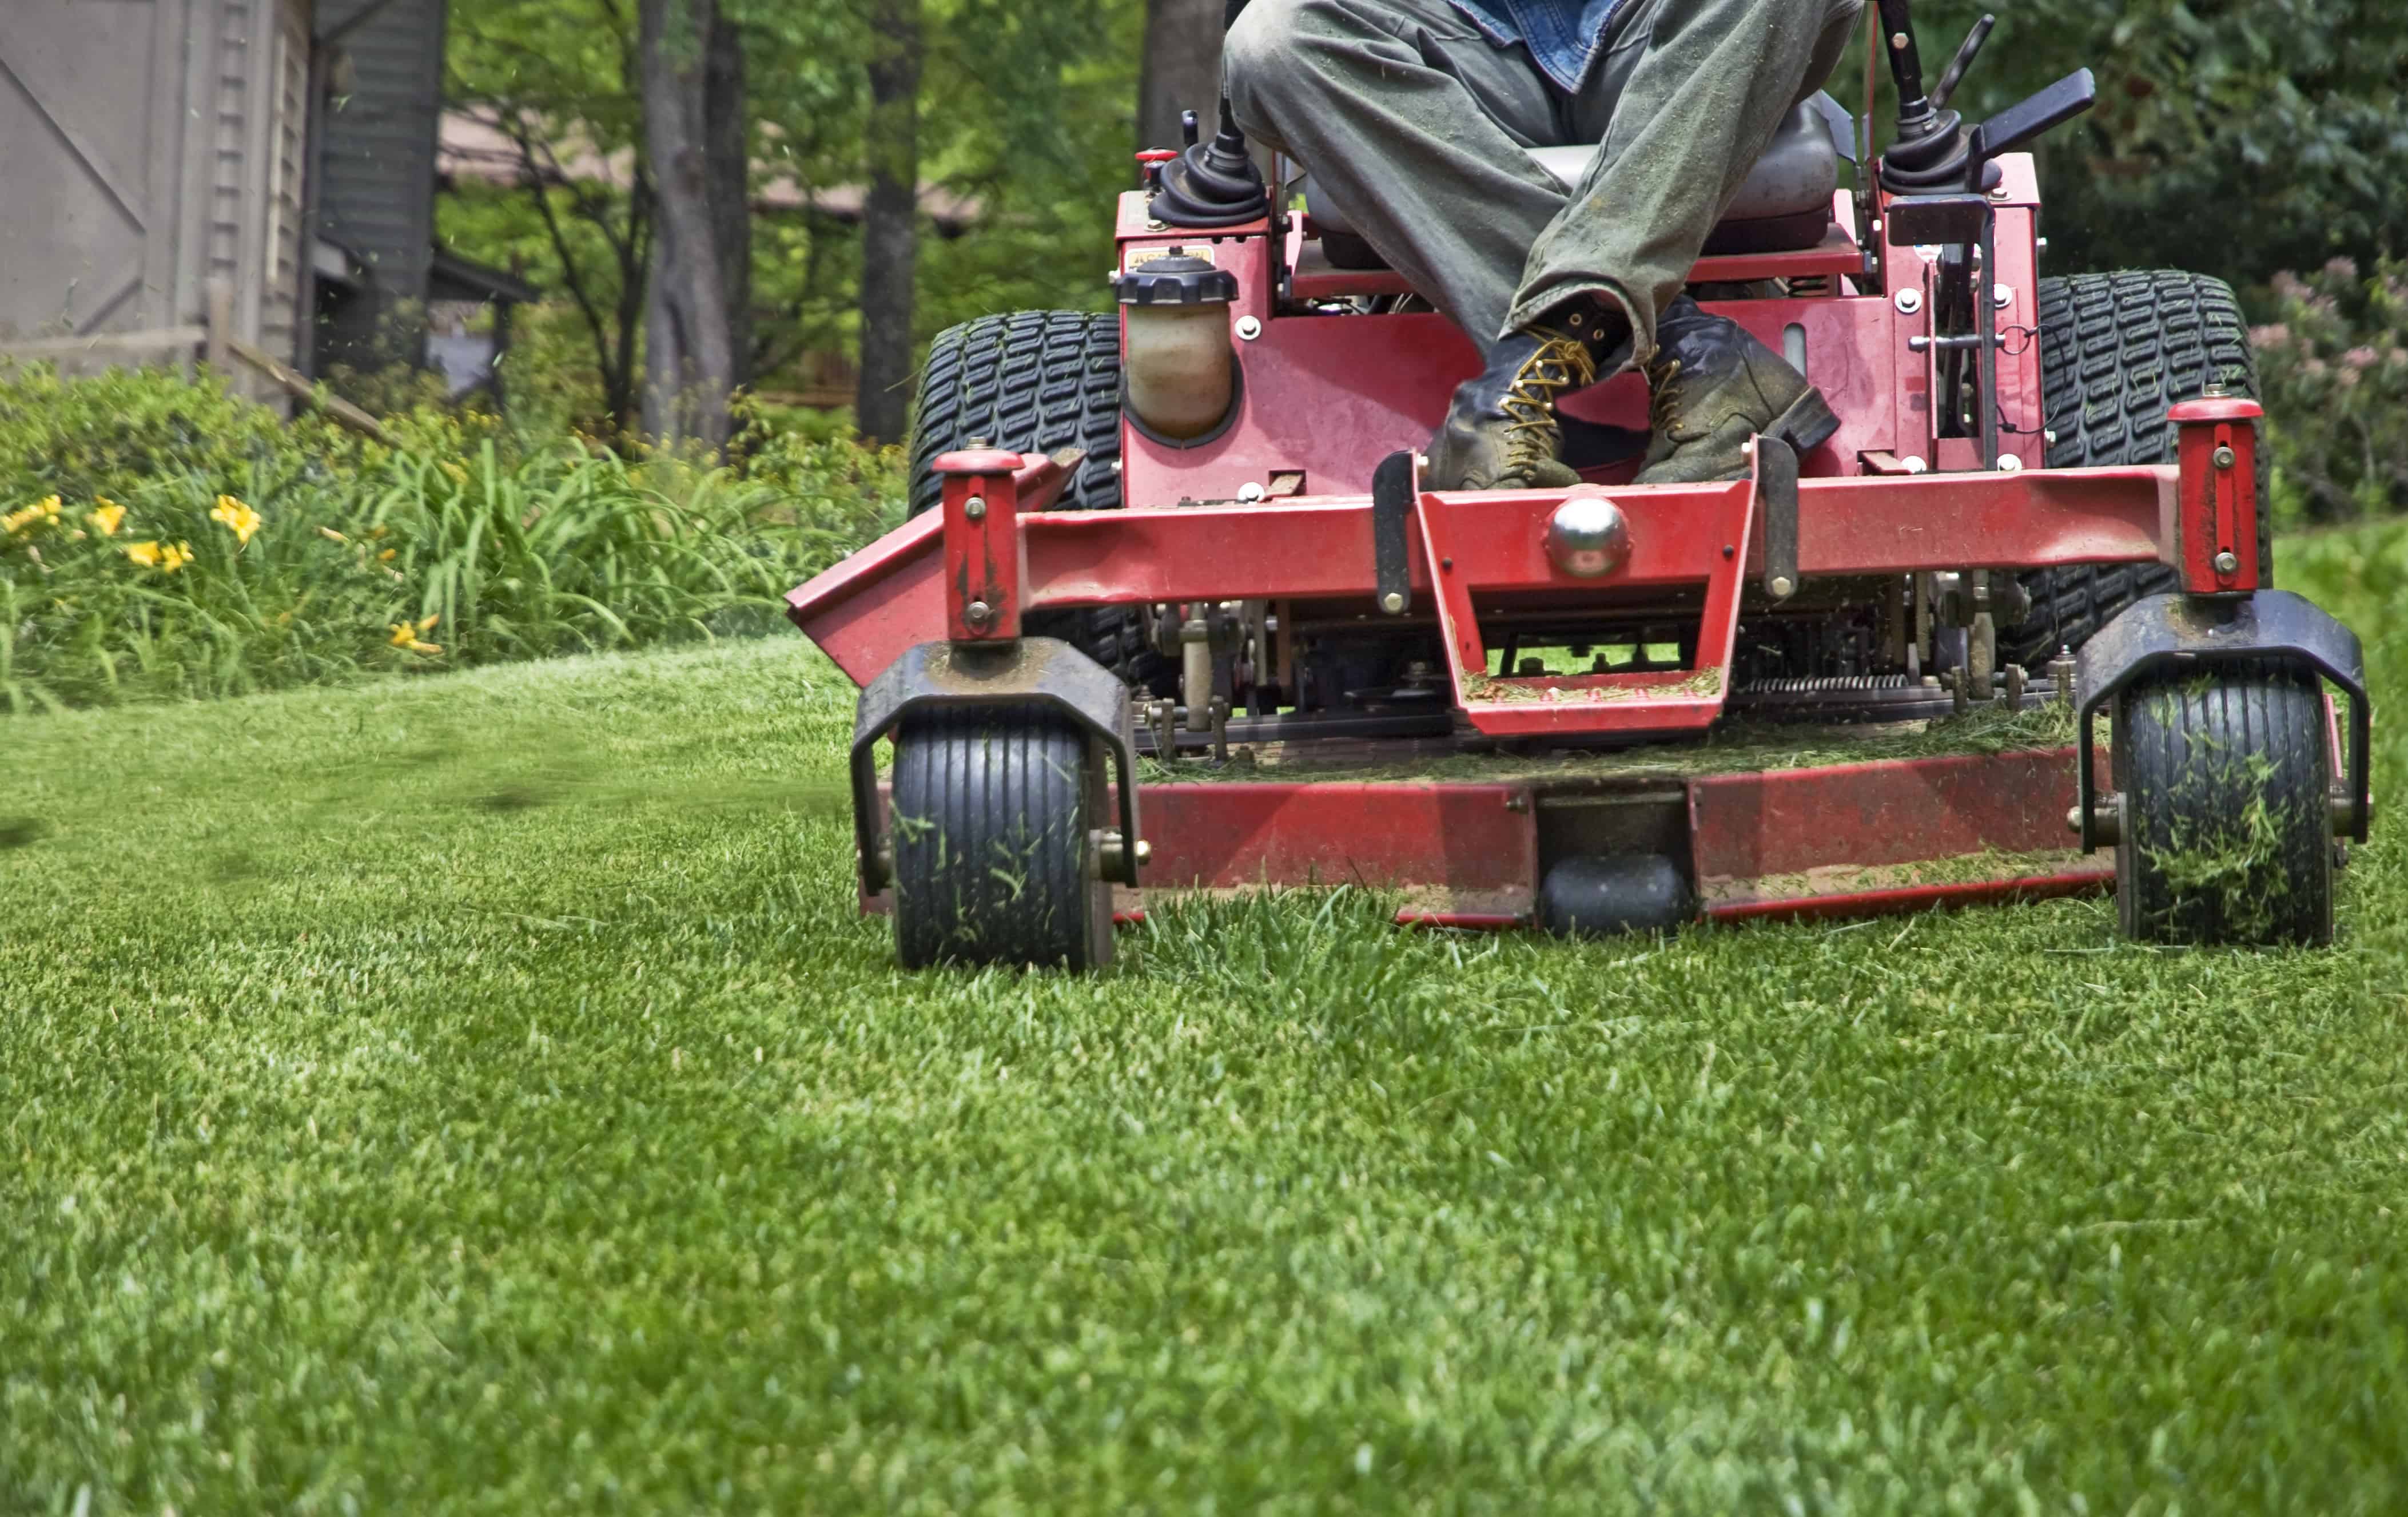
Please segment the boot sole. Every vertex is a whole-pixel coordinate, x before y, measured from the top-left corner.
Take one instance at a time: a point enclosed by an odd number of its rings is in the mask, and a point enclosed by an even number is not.
[[[1801,456],[1826,442],[1839,431],[1841,422],[1819,389],[1810,387],[1785,411],[1764,428],[1763,435],[1776,438],[1787,443]]]

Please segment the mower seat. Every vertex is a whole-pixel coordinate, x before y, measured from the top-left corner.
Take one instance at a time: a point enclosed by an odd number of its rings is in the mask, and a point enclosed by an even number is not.
[[[1814,248],[1830,227],[1841,156],[1836,122],[1848,120],[1845,111],[1821,94],[1799,105],[1784,119],[1768,148],[1731,201],[1703,249],[1708,255],[1788,252]],[[1309,175],[1302,183],[1308,225],[1321,236],[1330,263],[1344,269],[1385,267],[1347,220],[1318,195]],[[1569,192],[1577,189],[1600,149],[1597,144],[1529,148],[1529,156]]]

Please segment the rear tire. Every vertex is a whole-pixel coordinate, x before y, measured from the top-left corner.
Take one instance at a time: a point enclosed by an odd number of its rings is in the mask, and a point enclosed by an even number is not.
[[[2255,946],[2329,943],[2332,932],[2334,848],[2329,801],[2332,765],[2321,685],[2312,673],[2279,668],[2239,668],[2210,675],[2177,676],[2142,683],[2118,695],[2114,726],[2114,767],[2124,799],[2116,870],[2119,920],[2127,935],[2145,941]]]
[[[909,511],[914,516],[939,504],[943,484],[930,467],[936,457],[982,439],[990,446],[1022,454],[1051,454],[1073,446],[1086,455],[1052,509],[1065,511],[1113,510],[1121,507],[1121,365],[1118,317],[1074,311],[1025,311],[980,318],[947,329],[933,340],[922,376],[914,420]],[[1177,671],[1146,643],[1141,607],[1102,607],[1032,614],[1025,620],[1027,634],[1065,640],[1129,683],[1175,687]]]
[[[2176,433],[2167,415],[2173,403],[2200,396],[2210,383],[2221,383],[2233,396],[2256,397],[2258,386],[2247,326],[2229,285],[2213,278],[2179,271],[2127,271],[2045,279],[2038,285],[2045,425],[2055,438],[2045,452],[2047,468],[2067,469],[2176,462]],[[2174,571],[2159,563],[2075,567],[2029,572],[2022,577],[2033,603],[2024,623],[1999,630],[2000,659],[2038,669],[2062,647],[2078,647],[2124,608],[2150,595],[2174,588]],[[2258,446],[2259,549],[2265,583],[2272,585],[2272,559],[2267,522],[2271,452]]]
[[[907,969],[944,962],[1090,969],[1109,964],[1111,952],[1111,889],[1091,866],[1091,831],[1103,808],[1091,739],[1049,709],[1017,707],[936,708],[908,715],[896,735],[892,786],[896,930],[899,959]]]

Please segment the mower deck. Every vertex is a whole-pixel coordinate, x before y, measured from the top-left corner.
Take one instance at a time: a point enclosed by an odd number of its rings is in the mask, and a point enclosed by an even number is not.
[[[2001,710],[1878,727],[1720,727],[1706,740],[1601,751],[1512,752],[1480,738],[1318,740],[1239,748],[1226,763],[1197,759],[1142,765],[1146,833],[1153,849],[1144,889],[1116,889],[1115,915],[1132,920],[1161,897],[1348,884],[1398,892],[1399,925],[1503,929],[1532,925],[1546,871],[1562,858],[1648,854],[1678,859],[1696,884],[1698,915],[1710,920],[1770,916],[1864,916],[1955,903],[2095,892],[2113,881],[2113,860],[2078,852],[2061,819],[2074,800],[2071,710],[2050,702],[2014,715]],[[884,896],[864,898],[868,910],[886,910]]]

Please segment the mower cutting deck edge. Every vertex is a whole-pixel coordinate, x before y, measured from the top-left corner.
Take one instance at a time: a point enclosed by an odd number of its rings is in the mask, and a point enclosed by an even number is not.
[[[1197,226],[1196,184],[1226,182],[1229,164],[1121,205],[1118,319],[1067,312],[986,319],[939,338],[922,386],[912,519],[789,596],[791,617],[864,688],[851,761],[864,904],[894,913],[903,960],[1104,964],[1112,922],[1155,892],[1360,883],[1399,891],[1401,923],[1603,932],[1779,913],[1847,914],[2116,887],[2128,932],[2183,941],[2327,941],[2338,837],[2367,836],[2367,702],[2357,638],[2300,598],[2267,588],[2250,355],[2229,290],[2188,275],[2037,277],[2037,185],[2015,145],[2088,105],[2087,72],[1970,130],[1921,94],[1904,0],[1883,0],[1903,109],[1886,163],[1821,220],[1781,206],[1718,239],[1758,245],[1700,263],[1695,287],[1809,373],[1842,418],[1840,435],[1804,458],[1760,438],[1751,477],[1726,484],[1628,486],[1627,426],[1644,424],[1645,392],[1627,379],[1580,397],[1585,483],[1568,490],[1458,494],[1426,489],[1415,453],[1474,362],[1469,344],[1380,267],[1338,267],[1308,210]],[[1766,743],[1767,722],[1820,723],[1811,741]],[[1896,754],[1897,722],[1923,723],[1913,754]],[[877,778],[878,741],[894,742],[891,787]],[[1781,144],[1787,184],[1810,138]],[[2345,743],[2326,684],[2348,708]]]

